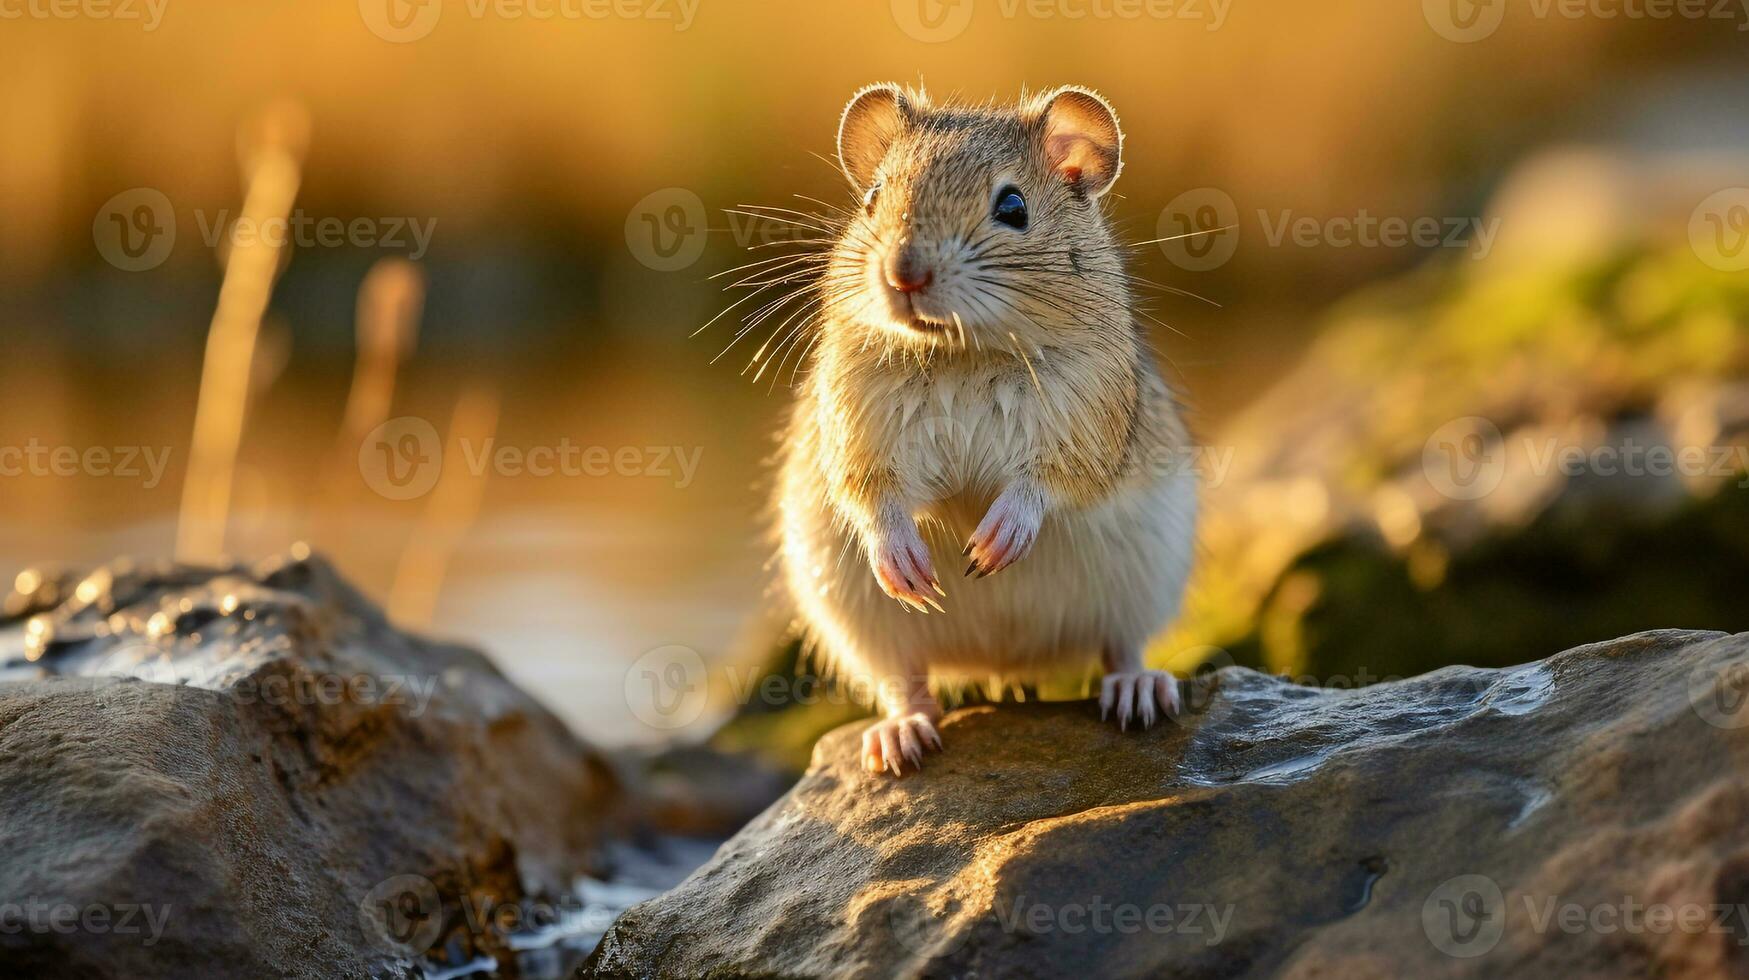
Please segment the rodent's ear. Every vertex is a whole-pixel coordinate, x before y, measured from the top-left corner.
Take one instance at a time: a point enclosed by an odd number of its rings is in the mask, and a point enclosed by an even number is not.
[[[1103,98],[1091,90],[1067,85],[1044,97],[1038,119],[1042,128],[1044,149],[1051,168],[1079,191],[1098,198],[1111,188],[1121,169],[1122,132],[1115,112]]]
[[[847,105],[841,118],[837,142],[839,161],[844,172],[859,191],[867,188],[893,140],[903,128],[910,108],[905,95],[897,86],[883,83],[869,86],[857,92]]]

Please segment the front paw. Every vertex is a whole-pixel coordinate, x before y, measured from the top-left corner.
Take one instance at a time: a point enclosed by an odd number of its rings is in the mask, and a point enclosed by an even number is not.
[[[934,724],[934,717],[927,713],[917,712],[905,715],[887,718],[870,726],[863,734],[861,752],[864,768],[870,772],[891,771],[894,776],[902,775],[906,764],[915,769],[921,770],[924,752],[942,749],[942,742]]]
[[[1105,674],[1102,683],[1100,702],[1102,720],[1106,718],[1114,709],[1121,729],[1127,730],[1127,725],[1132,718],[1138,721],[1142,729],[1151,728],[1160,713],[1175,717],[1180,711],[1178,685],[1175,677],[1169,672],[1156,670],[1137,670]]]
[[[944,611],[934,596],[946,594],[939,584],[928,550],[914,524],[907,522],[884,533],[870,548],[871,567],[882,590],[907,608],[927,613],[931,610]]]
[[[1043,503],[1038,494],[1023,487],[1011,487],[999,496],[973,534],[963,553],[972,559],[964,574],[981,578],[1006,568],[1029,553],[1038,536],[1043,518]]]

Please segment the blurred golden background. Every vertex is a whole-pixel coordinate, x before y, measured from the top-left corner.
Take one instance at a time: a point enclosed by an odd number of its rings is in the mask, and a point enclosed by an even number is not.
[[[1277,621],[1320,593],[1283,569],[1349,519],[1322,481],[1354,487],[1353,474],[1294,469],[1256,447],[1361,387],[1399,400],[1351,406],[1369,418],[1403,409],[1385,453],[1416,452],[1440,422],[1487,412],[1449,394],[1498,369],[1464,343],[1521,309],[1541,309],[1512,335],[1575,354],[1565,368],[1591,380],[1644,355],[1635,336],[1698,338],[1666,373],[1620,385],[1606,408],[1576,397],[1557,410],[1605,419],[1653,409],[1674,385],[1731,382],[1742,369],[1744,270],[1730,259],[1749,171],[1749,13],[1737,5],[1658,17],[1639,5],[1370,0],[1301,5],[1219,0],[838,0],[828,3],[707,0],[377,0],[228,4],[205,0],[3,0],[0,15],[0,316],[5,322],[1,463],[0,564],[89,566],[120,554],[258,557],[307,540],[409,624],[476,641],[585,735],[617,742],[661,737],[633,720],[622,687],[626,665],[650,649],[679,644],[717,663],[765,640],[762,461],[786,402],[783,382],[750,384],[733,357],[712,364],[731,327],[689,336],[729,301],[709,276],[739,264],[760,230],[724,209],[846,195],[830,156],[838,110],[859,85],[891,79],[978,101],[1070,81],[1099,88],[1120,111],[1128,134],[1114,214],[1132,242],[1236,218],[1214,259],[1168,247],[1137,250],[1137,273],[1206,298],[1153,297],[1160,344],[1210,446],[1233,449],[1233,476],[1210,490],[1217,569],[1160,655],[1187,667],[1212,645],[1286,669],[1316,669],[1301,626]],[[1443,357],[1414,361],[1416,386],[1385,387],[1332,367],[1284,395],[1277,386],[1336,333],[1394,351],[1436,336]],[[1454,559],[1422,549],[1424,506],[1362,484],[1368,516],[1429,593]],[[52,451],[133,448],[166,460],[159,475],[100,474],[87,457],[62,473]],[[1497,283],[1540,270],[1559,285],[1505,287],[1440,319],[1404,311],[1469,289],[1481,269]],[[1549,295],[1579,295],[1607,280],[1610,330],[1587,334]],[[1378,218],[1435,222],[1440,244],[1355,239],[1352,230]],[[630,454],[568,475],[531,473],[536,452]],[[308,222],[284,249],[233,232],[278,214]],[[434,485],[409,496],[393,468],[425,457],[447,442]],[[393,439],[378,471],[358,442],[387,423]],[[523,461],[457,469],[490,440]],[[1693,244],[1710,218],[1720,233],[1717,255]],[[1401,329],[1375,334],[1381,302]],[[1233,504],[1244,485],[1278,495]]]

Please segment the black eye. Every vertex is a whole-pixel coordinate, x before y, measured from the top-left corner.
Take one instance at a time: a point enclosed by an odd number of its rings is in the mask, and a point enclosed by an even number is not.
[[[879,184],[873,184],[868,188],[863,199],[863,206],[866,213],[872,217],[875,207],[879,194],[881,188]]]
[[[1028,224],[1028,212],[1025,200],[1017,188],[1010,186],[1004,188],[998,193],[992,214],[995,221],[1019,230],[1025,230]]]

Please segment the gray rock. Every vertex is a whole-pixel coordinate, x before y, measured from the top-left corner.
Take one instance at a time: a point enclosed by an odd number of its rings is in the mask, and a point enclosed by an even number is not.
[[[610,931],[582,975],[653,977],[736,976],[1190,977],[1599,976],[1717,977],[1749,970],[1749,635],[1667,631],[1634,635],[1510,669],[1445,668],[1423,676],[1351,690],[1314,689],[1231,666],[1190,683],[1186,716],[1151,732],[1121,734],[1087,702],[987,706],[952,713],[941,730],[947,746],[919,774],[896,780],[858,768],[856,725],[825,738],[805,779],[675,890],[630,909]]]
[[[117,563],[79,581],[60,575],[23,575],[0,624],[0,971],[10,975],[102,977],[406,977],[433,963],[514,962],[513,941],[528,928],[526,909],[571,895],[578,876],[595,870],[597,847],[621,803],[619,785],[606,763],[474,650],[422,640],[399,631],[319,559],[300,554],[256,568]]]

